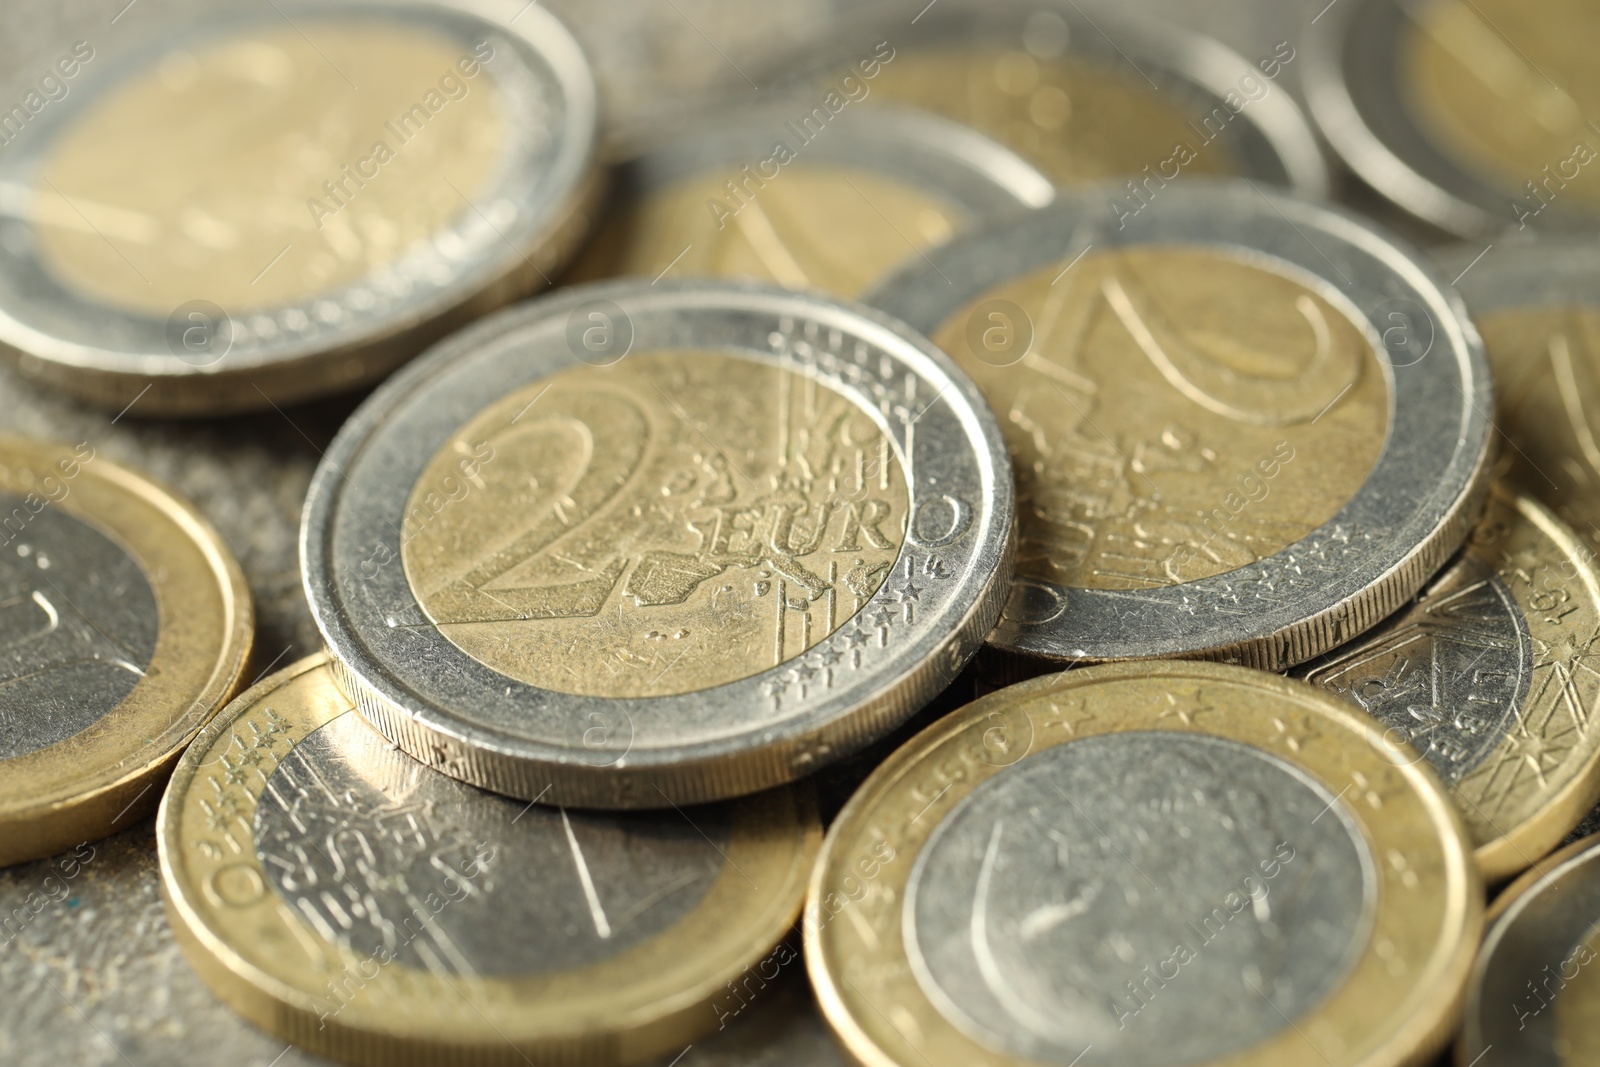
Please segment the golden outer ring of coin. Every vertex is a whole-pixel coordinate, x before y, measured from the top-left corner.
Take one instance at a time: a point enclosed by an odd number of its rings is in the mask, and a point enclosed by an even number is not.
[[[53,505],[107,535],[139,565],[154,592],[159,615],[157,644],[144,676],[122,702],[89,728],[46,748],[5,761],[0,784],[0,866],[50,854],[128,826],[156,808],[160,783],[189,743],[239,686],[253,641],[254,617],[250,593],[239,565],[209,522],[189,503],[149,477],[95,455],[68,484],[69,494]],[[56,462],[75,455],[72,448],[0,435],[0,470],[56,471]],[[0,474],[0,490],[25,494],[34,488]]]
[[[1502,510],[1512,512],[1507,544],[1494,552],[1507,556],[1519,550],[1536,552],[1541,542],[1558,550],[1560,561],[1541,559],[1537,570],[1528,567],[1525,581],[1519,577],[1512,589],[1535,644],[1549,649],[1551,672],[1531,679],[1530,692],[1516,714],[1514,726],[1490,758],[1450,789],[1451,795],[1467,802],[1466,820],[1476,836],[1480,821],[1495,835],[1476,848],[1475,857],[1485,879],[1492,883],[1510,877],[1556,846],[1600,799],[1600,729],[1582,729],[1574,752],[1555,766],[1527,776],[1525,788],[1507,794],[1503,809],[1514,819],[1506,830],[1506,816],[1492,807],[1487,794],[1501,770],[1516,769],[1524,759],[1515,738],[1516,729],[1531,730],[1530,720],[1542,716],[1546,722],[1571,701],[1582,701],[1576,679],[1600,637],[1600,579],[1593,556],[1573,531],[1535,500],[1496,486],[1486,520]],[[1575,573],[1566,583],[1579,588],[1575,594],[1549,578],[1547,568],[1563,571],[1569,564]],[[1581,596],[1576,622],[1558,611]],[[1564,638],[1576,629],[1562,655],[1555,652]],[[1476,786],[1485,792],[1474,800],[1466,791]],[[1586,710],[1590,718],[1600,709],[1593,700]]]
[[[774,790],[739,802],[733,810],[727,865],[701,902],[669,931],[617,956],[580,969],[526,977],[476,979],[470,1004],[446,979],[395,961],[383,966],[334,1014],[314,993],[360,956],[324,940],[271,890],[253,841],[253,812],[279,757],[319,727],[356,709],[334,682],[327,653],[319,653],[271,675],[236,698],[178,764],[162,802],[156,830],[166,910],[184,954],[214,993],[256,1025],[305,1050],[355,1064],[434,1063],[488,1065],[556,1062],[570,1067],[641,1062],[678,1049],[718,1026],[713,1001],[772,949],[795,924],[822,836],[814,797],[806,787]],[[202,848],[193,833],[208,817],[200,801],[212,802],[230,796],[240,809],[222,847]],[[249,744],[263,760],[245,783],[229,782],[206,771],[236,744]],[[265,725],[270,702],[280,734],[248,729]],[[281,754],[274,740],[288,741]]]
[[[1386,746],[1369,718],[1309,685],[1251,669],[1188,661],[1105,664],[1036,679],[987,695],[929,728],[887,759],[852,798],[830,828],[813,877],[804,919],[805,957],[824,1015],[856,1063],[872,1067],[1022,1067],[1019,1061],[975,1043],[944,1017],[921,989],[907,957],[899,915],[912,866],[940,822],[980,785],[1034,751],[1090,737],[1137,731],[1170,731],[1230,739],[1284,759],[1340,797],[1371,851],[1378,880],[1372,931],[1343,984],[1316,1008],[1263,1044],[1211,1062],[1207,1067],[1282,1067],[1286,1064],[1375,1067],[1419,1063],[1449,1040],[1483,926],[1482,885],[1460,817],[1432,770],[1410,750]],[[883,869],[874,880],[856,874],[862,857],[878,857]],[[1223,688],[1229,691],[1225,709],[1193,708],[1202,690],[1212,703]],[[1082,698],[1077,713],[1056,701],[1069,695]],[[873,851],[886,841],[894,853],[889,862]],[[896,1012],[892,1022],[871,1005]],[[919,1045],[904,1035],[921,1033]]]

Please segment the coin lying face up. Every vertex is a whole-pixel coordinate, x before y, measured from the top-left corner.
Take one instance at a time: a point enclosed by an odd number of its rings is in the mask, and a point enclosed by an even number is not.
[[[571,281],[626,274],[683,277],[698,275],[751,277],[796,288],[818,288],[852,298],[904,261],[988,219],[1049,203],[1055,194],[1050,181],[1014,153],[970,129],[928,114],[895,108],[808,113],[784,107],[719,115],[664,136],[658,145],[619,167],[615,206],[603,228],[572,270]]]
[[[254,632],[252,606],[242,573],[216,532],[191,506],[145,477],[105,459],[91,445],[63,446],[0,437],[0,866],[44,856],[129,826],[155,807],[162,779],[184,748],[239,684]]]
[[[1125,17],[1106,4],[1091,17],[1079,5],[1011,0],[942,0],[908,22],[904,16],[853,16],[824,63],[808,56],[804,69],[784,72],[797,113],[828,105],[828,94],[869,105],[888,101],[924,107],[982,131],[1031,161],[1061,187],[1123,181],[1129,204],[1182,176],[1246,176],[1322,197],[1328,188],[1326,168],[1310,126],[1281,83],[1297,62],[1297,49],[1286,40],[1259,56],[1242,57],[1212,39],[1157,22]],[[861,41],[883,41],[865,54]]]
[[[825,1015],[858,1062],[928,1067],[1041,1064],[1132,1067],[1398,1064],[1420,1062],[1447,1037],[1483,923],[1481,889],[1459,819],[1431,772],[1384,746],[1366,718],[1312,687],[1261,672],[1212,664],[1105,664],[1026,682],[987,696],[920,734],[880,767],[832,825],[816,869],[805,917],[805,954]]]
[[[1491,924],[1473,973],[1465,1008],[1465,1022],[1457,1047],[1457,1064],[1484,1067],[1583,1067],[1600,1061],[1600,863],[1600,837],[1590,836],[1545,859],[1506,890],[1491,909]]]
[[[1341,696],[1379,719],[1392,745],[1411,744],[1435,767],[1459,807],[1475,844],[1479,869],[1493,882],[1529,866],[1556,846],[1600,798],[1600,731],[1592,721],[1600,700],[1600,675],[1595,666],[1595,645],[1600,633],[1600,583],[1591,554],[1564,524],[1533,500],[1499,488],[1463,551],[1401,612],[1353,642],[1295,670],[1294,674]]]
[[[1422,219],[1460,235],[1489,234],[1508,227],[1559,230],[1578,225],[1593,229],[1600,216],[1600,135],[1589,121],[1600,102],[1600,78],[1591,59],[1600,41],[1600,11],[1581,0],[1550,0],[1535,6],[1512,0],[1352,0],[1322,13],[1318,32],[1307,34],[1306,89],[1315,117],[1335,150],[1378,192]]]
[[[1591,556],[1600,549],[1600,407],[1600,252],[1590,242],[1540,242],[1498,244],[1483,255],[1480,248],[1448,255],[1445,262],[1483,336],[1497,385],[1497,429],[1504,436],[1497,473],[1520,491],[1539,499],[1576,531]]]
[[[1199,655],[1280,670],[1341,644],[1398,609],[1461,544],[1485,492],[1491,384],[1482,349],[1459,304],[1412,256],[1352,217],[1247,184],[1190,183],[1165,190],[1130,220],[1114,214],[1105,191],[1064,194],[1053,206],[936,249],[875,292],[871,301],[926,333],[972,374],[1004,423],[1019,489],[1018,583],[991,645],[1014,656],[1047,663]]]
[[[195,414],[268,406],[375,381],[449,328],[549,281],[586,222],[593,195],[597,111],[591,71],[572,37],[545,9],[510,0],[481,0],[449,6],[420,0],[357,0],[335,6],[302,2],[266,5],[253,15],[212,15],[100,55],[88,41],[71,60],[70,93],[13,131],[0,162],[0,343],[27,373],[117,410],[139,399],[140,413]],[[136,18],[117,27],[132,39]]]
[[[314,616],[361,711],[410,754],[442,771],[511,796],[596,807],[655,807],[743,794],[798,778],[890,731],[956,675],[992,627],[1009,584],[1012,530],[1011,473],[997,424],[969,379],[929,343],[873,310],[750,284],[634,282],[574,289],[505,313],[451,339],[376,393],[334,441],[310,488],[302,533],[304,576]]]
[[[162,806],[158,829],[162,876],[174,927],[189,958],[218,995],[259,1025],[306,1049],[364,1065],[452,1057],[477,1063],[638,1063],[717,1027],[719,999],[746,967],[771,970],[763,959],[794,922],[821,835],[813,802],[799,790],[778,790],[735,806],[619,816],[571,813],[487,794],[430,770],[396,750],[359,718],[319,655],[278,673],[237,698],[179,764]]]

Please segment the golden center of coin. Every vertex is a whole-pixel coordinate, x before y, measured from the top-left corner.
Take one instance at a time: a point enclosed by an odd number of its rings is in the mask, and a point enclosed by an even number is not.
[[[983,48],[957,51],[934,50],[904,54],[885,66],[873,85],[874,93],[933,111],[979,129],[1035,163],[1060,185],[1075,185],[1120,178],[1166,162],[1175,173],[1221,175],[1236,173],[1239,168],[1232,152],[1214,141],[1226,127],[1210,115],[1192,119],[1167,96],[1117,70],[1093,63],[1040,60],[1024,51]]]
[[[1499,427],[1512,446],[1502,448],[1501,474],[1525,492],[1549,505],[1593,549],[1600,549],[1600,310],[1575,307],[1540,307],[1500,311],[1477,317],[1498,386]]]
[[[1525,210],[1537,213],[1545,203],[1566,199],[1594,207],[1600,204],[1599,137],[1587,122],[1600,108],[1600,69],[1593,61],[1594,46],[1600,39],[1600,9],[1582,0],[1549,0],[1533,6],[1522,0],[1434,0],[1423,7],[1402,51],[1402,84],[1427,128],[1439,138],[1442,147],[1486,171],[1522,195],[1526,191]]]
[[[1348,315],[1289,275],[1202,249],[1167,247],[1102,252],[1048,266],[990,290],[946,321],[933,338],[973,376],[1003,422],[1018,484],[1018,574],[1069,587],[1125,590],[1171,585],[1223,574],[1265,558],[1296,542],[1330,519],[1356,492],[1380,458],[1391,406],[1387,380],[1373,345]]]
[[[592,696],[637,697],[681,694],[743,679],[802,655],[853,617],[880,586],[899,554],[906,530],[909,494],[898,455],[866,410],[819,381],[770,365],[715,352],[634,353],[615,365],[570,367],[506,397],[466,423],[430,461],[412,491],[403,528],[402,564],[419,603],[447,640],[486,667],[541,689]]]
[[[625,275],[655,275],[670,267],[675,276],[753,277],[793,288],[817,288],[855,298],[906,259],[949,240],[967,221],[956,205],[901,180],[864,171],[796,163],[771,182],[756,183],[735,173],[736,189],[728,189],[729,176],[720,172],[688,178],[646,197],[612,219],[574,269],[573,281]]]
[[[480,61],[493,53],[414,26],[312,19],[296,27],[272,25],[167,53],[153,68],[95,101],[52,148],[33,185],[41,258],[66,286],[113,307],[165,317],[183,303],[204,298],[234,313],[294,304],[337,290],[378,270],[460,218],[492,178],[507,131],[497,91]]]

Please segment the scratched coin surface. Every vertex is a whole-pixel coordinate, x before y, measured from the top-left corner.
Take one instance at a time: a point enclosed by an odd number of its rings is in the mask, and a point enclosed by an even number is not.
[[[1334,149],[1381,195],[1426,221],[1463,236],[1490,234],[1508,227],[1562,230],[1577,225],[1592,229],[1600,215],[1600,138],[1589,120],[1600,103],[1600,80],[1590,59],[1600,39],[1600,12],[1579,0],[1555,0],[1535,8],[1510,0],[1356,0],[1325,12],[1316,34],[1307,34],[1306,87],[1312,111]]]
[[[218,995],[252,1021],[303,1048],[360,1064],[471,1055],[474,1062],[642,1063],[717,1028],[720,1000],[745,968],[759,967],[796,918],[821,835],[814,802],[806,791],[783,789],[732,805],[613,815],[531,805],[476,789],[428,768],[396,749],[356,714],[321,654],[270,677],[235,700],[179,764],[162,806],[157,833],[168,911],[189,960]]]
[[[1539,500],[1575,530],[1591,554],[1600,550],[1600,356],[1600,253],[1587,242],[1540,241],[1525,244],[1505,243],[1480,256],[1482,248],[1444,253],[1440,262],[1451,276],[1461,275],[1456,284],[1484,338],[1496,382],[1496,428],[1502,436],[1497,476]]]
[[[934,339],[973,375],[1003,422],[1018,481],[1019,541],[1016,588],[990,644],[1021,662],[1036,664],[1176,656],[1213,658],[1280,670],[1337,646],[1398,609],[1461,544],[1486,490],[1490,383],[1483,351],[1459,304],[1412,255],[1349,215],[1249,185],[1191,182],[1164,192],[1129,220],[1106,211],[1115,190],[1063,194],[1054,205],[934,250],[877,289],[869,299]]]
[[[1207,37],[1101,6],[1092,17],[1077,5],[1008,0],[1002,3],[947,0],[920,13],[909,25],[904,17],[853,16],[826,63],[808,57],[802,73],[786,71],[796,111],[826,104],[829,94],[855,102],[894,102],[928,109],[982,131],[1026,158],[1062,187],[1126,180],[1151,190],[1183,176],[1243,176],[1295,188],[1310,196],[1325,195],[1329,178],[1310,127],[1282,83],[1299,58],[1295,45],[1285,39],[1259,56],[1243,57]]]
[[[0,440],[0,783],[0,865],[45,856],[132,825],[154,808],[165,775],[186,745],[234,691],[244,669],[253,634],[252,604],[241,570],[217,534],[190,504],[134,471],[117,465],[89,444],[55,445],[3,436]]]
[[[1575,827],[1600,795],[1600,731],[1592,722],[1600,706],[1600,675],[1593,650],[1600,633],[1600,582],[1591,553],[1559,519],[1533,500],[1499,488],[1462,551],[1403,610],[1356,641],[1296,669],[1294,675],[1337,694],[1375,717],[1395,745],[1410,744],[1433,765],[1457,803],[1476,847],[1477,864],[1490,882],[1505,879],[1548,853]]]
[[[304,577],[314,616],[362,713],[411,755],[448,774],[524,799],[602,807],[653,807],[739,795],[798,778],[892,730],[958,673],[992,627],[1011,581],[1012,477],[998,426],[970,380],[926,341],[869,309],[748,283],[641,281],[575,288],[490,320],[446,342],[376,394],[341,431],[312,482],[302,534]]]
[[[1100,665],[1025,682],[986,696],[916,736],[877,770],[831,826],[813,877],[804,923],[806,957],[824,1014],[859,1062],[904,1064],[1214,1065],[1421,1063],[1448,1038],[1482,926],[1481,886],[1460,820],[1431,770],[1387,745],[1367,718],[1310,686],[1245,668],[1198,663]]]
[[[276,5],[253,14],[213,15],[99,58],[86,42],[71,102],[26,124],[0,161],[0,340],[25,371],[115,410],[138,398],[143,413],[192,414],[266,406],[372,382],[451,327],[548,282],[575,244],[595,194],[596,103],[591,73],[576,43],[551,14],[507,0],[478,0],[453,7],[409,0],[344,0],[334,5]]]
[[[1465,1005],[1463,1029],[1456,1046],[1457,1064],[1495,1067],[1580,1067],[1600,1061],[1600,837],[1590,836],[1546,858],[1503,892],[1490,911],[1490,926],[1473,972]]]
[[[747,277],[795,288],[814,288],[854,298],[901,263],[989,219],[1051,202],[1055,192],[1048,178],[1018,156],[973,130],[928,114],[896,108],[833,111],[823,105],[810,113],[784,107],[723,113],[665,134],[654,146],[617,168],[614,202],[599,233],[571,270],[569,281],[585,281],[620,275]]]

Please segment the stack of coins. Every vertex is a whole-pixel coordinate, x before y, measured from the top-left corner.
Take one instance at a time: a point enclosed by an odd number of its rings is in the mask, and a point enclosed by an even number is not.
[[[80,41],[0,119],[0,347],[15,366],[0,386],[60,393],[106,432],[67,444],[0,435],[0,922],[5,941],[49,954],[57,895],[106,851],[165,900],[160,930],[222,1006],[170,1011],[137,1047],[164,1063],[205,1058],[185,1032],[249,1022],[297,1062],[627,1065],[1341,1065],[1600,1063],[1593,1025],[1600,839],[1572,837],[1600,799],[1600,420],[1600,253],[1566,233],[1591,228],[1592,14],[1477,0],[1353,0],[1308,11],[1296,35],[1232,49],[1161,6],[965,0],[847,10],[743,66],[677,4],[670,11],[728,71],[729,92],[678,98],[650,123],[614,113],[629,87],[620,42],[660,30],[508,0],[356,0],[162,12],[109,45]],[[255,432],[287,421],[318,461],[297,487],[299,581],[270,584],[245,539],[240,564],[206,516],[228,516],[228,496],[182,476],[200,504],[112,457],[137,435]],[[59,1043],[0,1002],[0,1054],[12,1063],[60,1062]],[[315,635],[258,657],[252,584]],[[74,996],[54,994],[121,1058],[136,1064]],[[131,906],[107,902],[106,955]],[[661,95],[693,72],[657,60]]]

